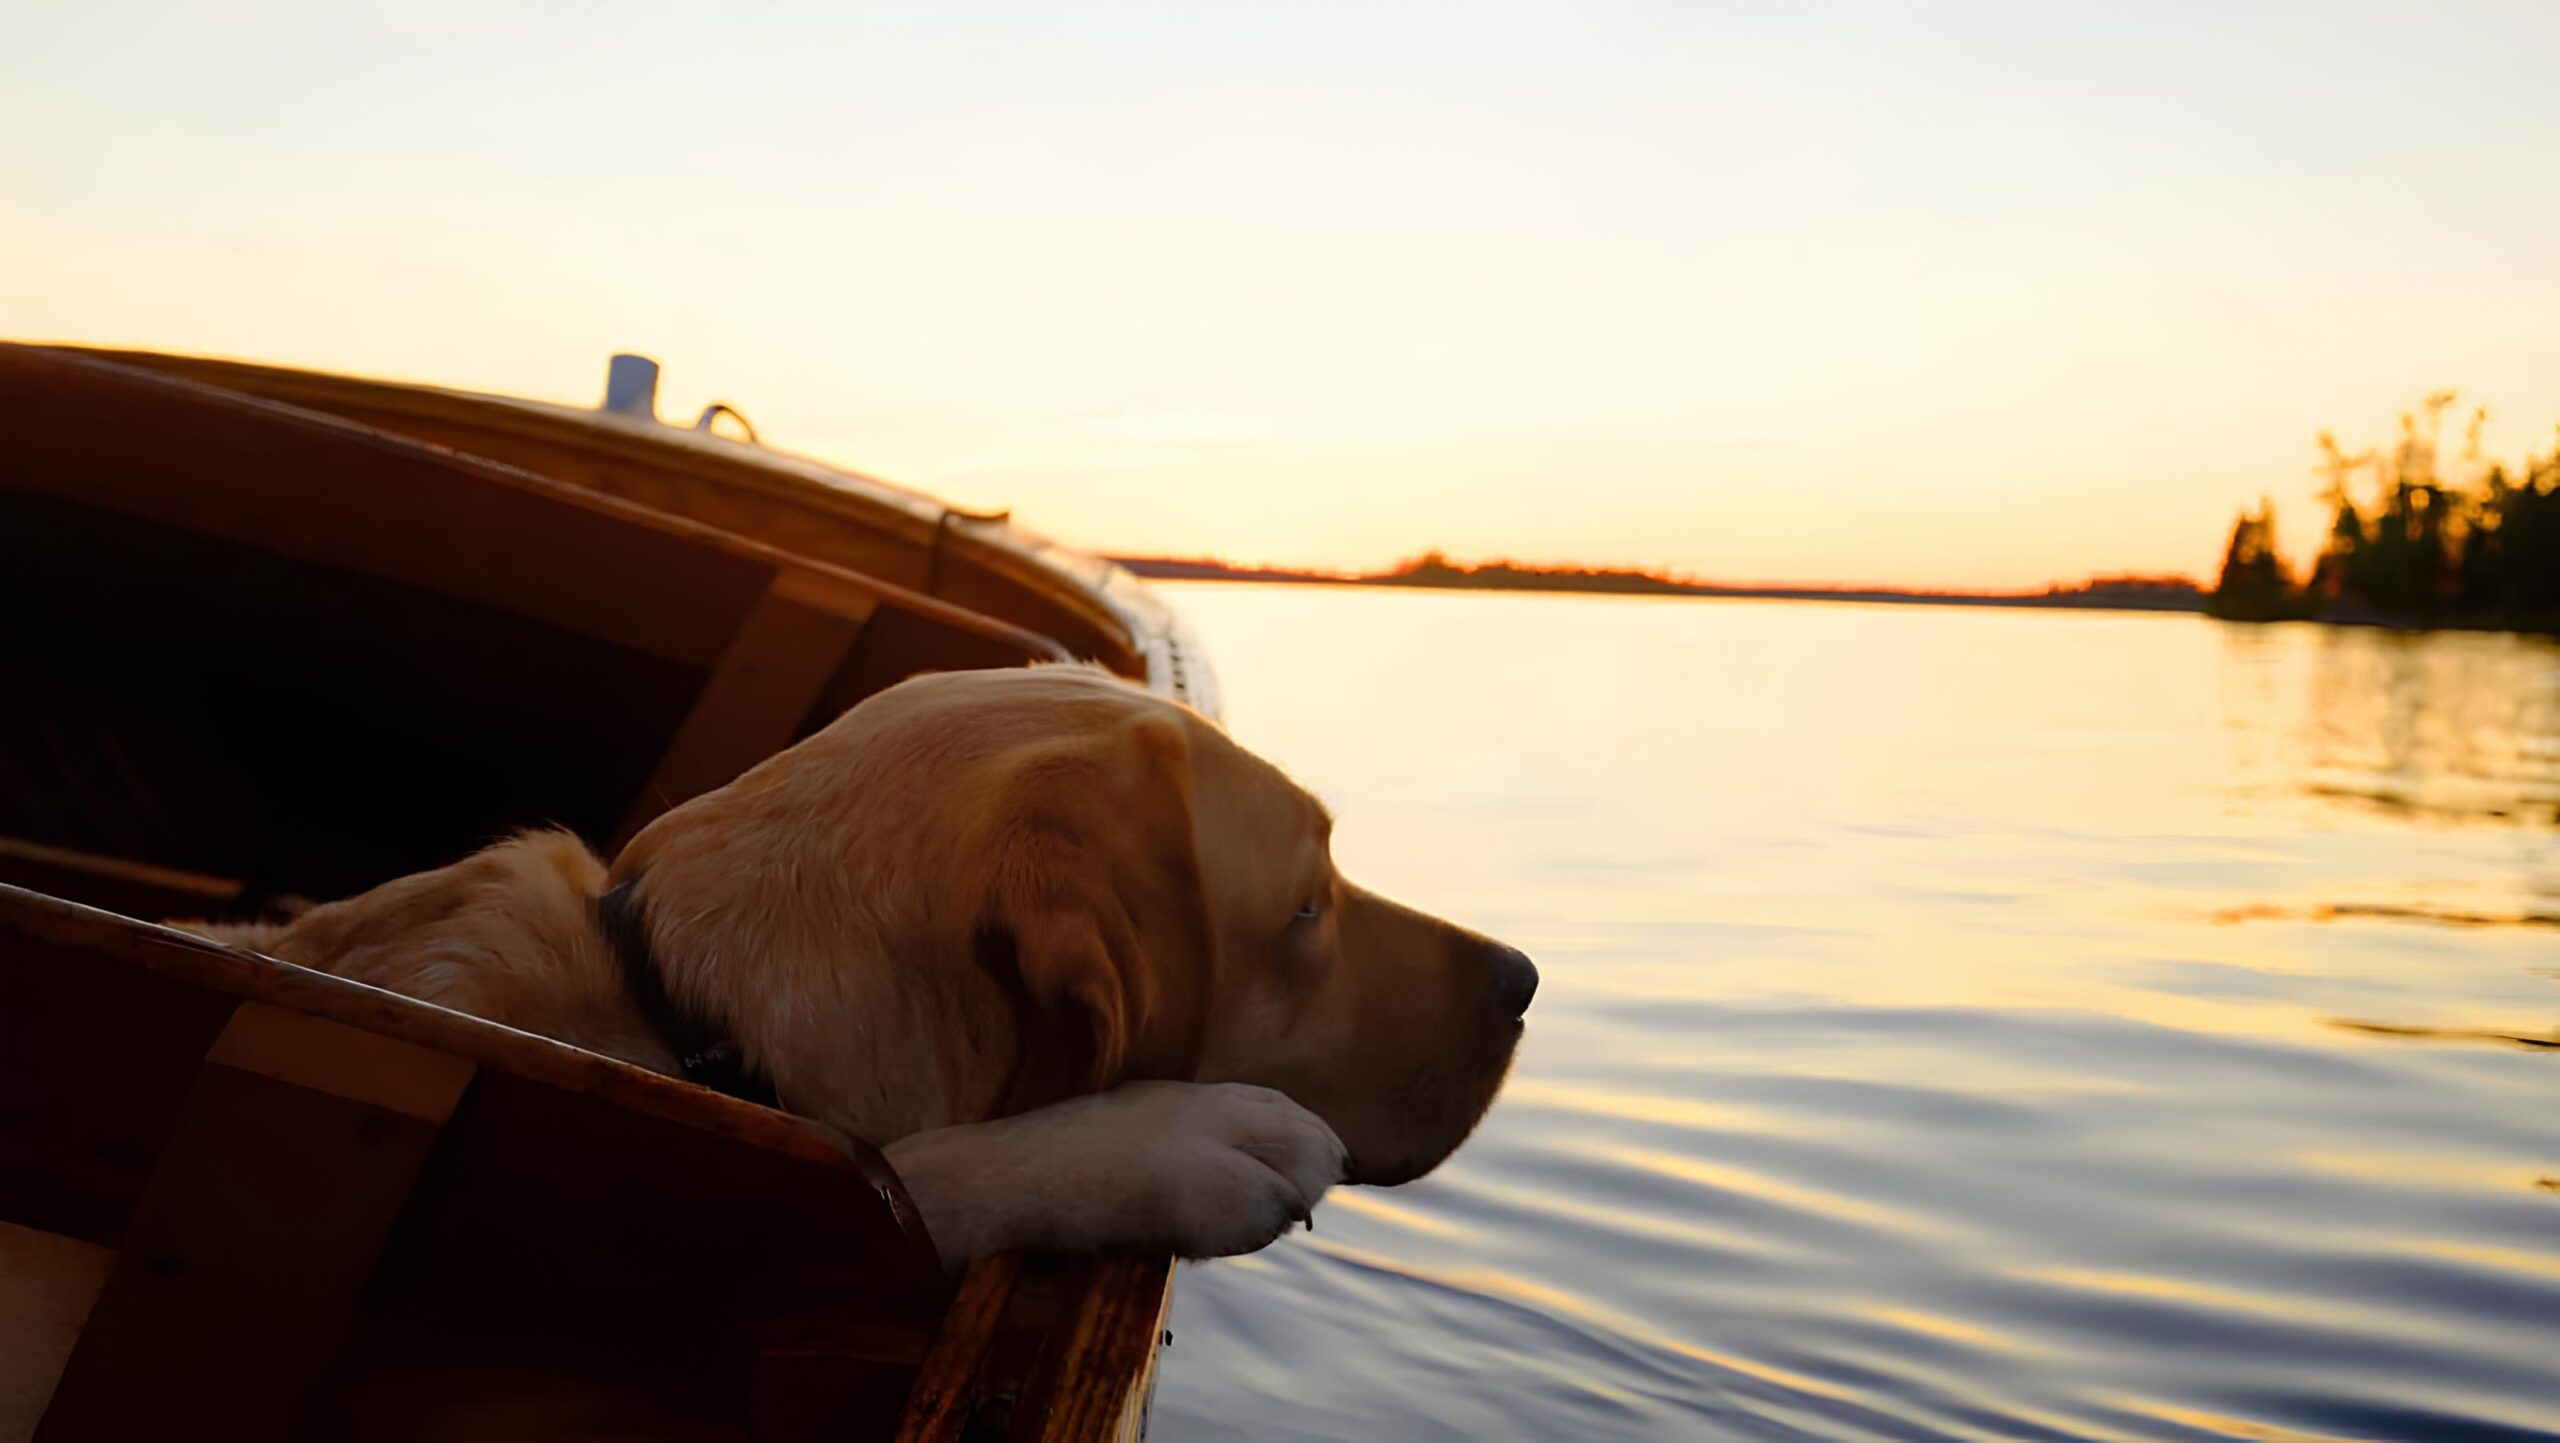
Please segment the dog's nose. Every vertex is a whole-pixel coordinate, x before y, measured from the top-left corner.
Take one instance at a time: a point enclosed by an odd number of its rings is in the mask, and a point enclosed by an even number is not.
[[[1524,1017],[1540,984],[1538,970],[1529,957],[1517,948],[1496,944],[1491,950],[1489,961],[1493,970],[1495,995],[1503,1016],[1513,1019]]]

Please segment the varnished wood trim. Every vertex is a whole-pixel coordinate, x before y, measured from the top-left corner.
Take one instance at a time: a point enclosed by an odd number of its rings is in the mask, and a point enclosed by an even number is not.
[[[217,537],[311,564],[345,569],[513,613],[680,662],[707,664],[768,578],[755,563],[658,528],[628,525],[469,457],[310,412],[125,366],[0,345],[0,427],[11,435],[11,464],[0,477],[7,487]]]
[[[877,477],[761,445],[744,446],[670,426],[623,421],[544,402],[200,356],[89,347],[46,346],[53,353],[99,359],[251,394],[544,472],[563,468],[537,458],[570,454],[593,474],[561,479],[654,505],[650,493],[674,486],[739,496],[735,525],[713,513],[699,518],[810,556],[853,557],[864,572],[876,569],[858,558],[865,550],[915,559],[914,569],[882,573],[910,586],[923,579],[923,559],[943,503]],[[1001,539],[982,538],[971,530],[952,536],[951,555],[1039,607],[1063,612],[1070,631],[1081,628],[1103,643],[1104,659],[1123,672],[1144,667],[1144,649],[1120,603],[1106,597],[1108,569],[1028,533],[1009,529]],[[962,603],[1011,610],[978,591]],[[771,526],[747,523],[748,511],[764,512]],[[1038,631],[1048,624],[1027,615],[1018,621]]]
[[[975,1263],[963,1279],[919,1371],[896,1443],[958,1443],[981,1399],[982,1372],[1023,1264],[1019,1255],[1003,1255]]]
[[[662,585],[700,570],[710,556],[688,565],[679,557],[686,544],[726,561],[796,574],[791,587],[803,599],[855,616],[884,603],[946,627],[1000,643],[1035,661],[1075,659],[1051,638],[884,581],[693,520],[337,417],[135,366],[0,342],[0,421],[16,421],[17,449],[49,448],[63,467],[97,447],[132,442],[128,432],[78,432],[92,412],[147,402],[201,427],[277,451],[261,486],[197,487],[189,475],[133,472],[127,493],[105,494],[40,468],[19,468],[17,485],[259,546],[320,564],[339,565],[529,615],[679,660],[708,662],[727,650],[723,617],[665,594]],[[662,586],[603,588],[560,569],[580,548],[563,542],[562,510],[625,523],[640,536],[620,542],[625,571]],[[361,484],[354,471],[403,470],[423,488],[334,492],[326,488]],[[458,514],[454,502],[468,493],[498,509]],[[208,455],[237,467],[236,444]],[[341,515],[351,504],[363,510],[361,527]],[[145,438],[156,447],[177,439],[154,431]],[[325,466],[351,474],[316,475]]]
[[[1159,1342],[1170,1299],[1172,1260],[1162,1257],[1004,1258],[979,1263],[965,1279],[912,1391],[899,1443],[950,1443],[954,1440],[1002,1437],[1014,1443],[1091,1443],[1138,1438],[1143,1427]]]
[[[1150,1398],[1154,1365],[1171,1301],[1171,1259],[1114,1257],[1088,1262],[1081,1293],[1044,1343],[1039,1369],[1027,1385],[1012,1434],[1014,1443],[1098,1443],[1102,1440],[1138,1440]]]
[[[788,746],[874,607],[864,598],[811,598],[808,575],[788,570],[780,574],[749,613],[611,842],[617,852],[645,825],[668,809],[728,783],[754,764]]]
[[[0,883],[53,893],[81,889],[99,897],[150,903],[155,915],[218,909],[238,900],[244,884],[233,879],[44,844],[0,835]]]

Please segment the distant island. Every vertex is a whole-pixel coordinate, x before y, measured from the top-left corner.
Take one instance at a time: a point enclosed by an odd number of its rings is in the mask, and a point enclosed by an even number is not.
[[[1212,558],[1114,557],[1114,561],[1142,577],[1171,580],[1347,585],[1528,592],[1563,592],[1732,599],[1759,599],[2030,608],[2194,612],[2204,610],[2205,593],[2186,577],[2120,576],[2098,578],[2075,586],[2054,586],[2038,592],[1947,592],[1870,588],[1744,585],[1691,580],[1645,570],[1538,565],[1502,560],[1467,565],[1431,550],[1383,571],[1354,574],[1243,566]]]
[[[2320,554],[2298,574],[2277,552],[2274,503],[2267,499],[2235,522],[2208,613],[2240,621],[2311,620],[2420,629],[2446,627],[2560,634],[2560,446],[2513,469],[2482,457],[2481,434],[2489,413],[2474,409],[2459,454],[2448,463],[2441,452],[2442,423],[2457,394],[2449,390],[2432,394],[2414,411],[2401,413],[2397,443],[2350,455],[2328,431],[2316,437],[2332,524]],[[2371,486],[2354,484],[2368,470]]]

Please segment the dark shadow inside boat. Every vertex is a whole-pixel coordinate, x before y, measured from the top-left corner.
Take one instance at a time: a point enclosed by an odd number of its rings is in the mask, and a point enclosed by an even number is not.
[[[1207,671],[1120,573],[984,527],[961,538],[920,500],[558,409],[247,367],[268,394],[217,385],[223,365],[0,346],[0,658],[0,1248],[40,1246],[80,1288],[39,1436],[386,1436],[457,1376],[530,1378],[552,1398],[606,1397],[674,1437],[1119,1437],[1142,1412],[1170,1277],[1166,1259],[998,1260],[949,1286],[899,1181],[875,1150],[810,1123],[554,1043],[155,925],[167,916],[248,918],[441,865],[521,827],[564,826],[606,853],[666,808],[719,784],[913,673],[1086,657],[1173,694]],[[348,417],[354,398],[415,423],[396,433]],[[504,460],[454,448],[475,430],[515,447]]]

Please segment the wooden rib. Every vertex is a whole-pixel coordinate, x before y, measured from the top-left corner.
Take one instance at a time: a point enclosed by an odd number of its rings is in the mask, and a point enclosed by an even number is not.
[[[65,896],[130,914],[162,916],[218,910],[237,901],[244,887],[238,880],[43,844],[0,835],[0,883]]]
[[[217,1040],[162,1149],[117,1259],[38,1428],[38,1443],[142,1437],[265,1438],[289,1432],[346,1331],[359,1289],[375,1265],[434,1143],[476,1070],[467,1060],[322,1019],[247,1002]]]
[[[801,572],[783,572],[751,610],[611,842],[617,853],[641,828],[668,809],[729,782],[751,766],[790,744],[870,613],[872,604],[862,598],[841,598],[831,605],[805,600],[806,579]]]
[[[317,1017],[252,1002],[239,1008],[207,1054],[207,1062],[351,1100],[384,1111],[443,1126],[475,1068],[467,1061]]]

